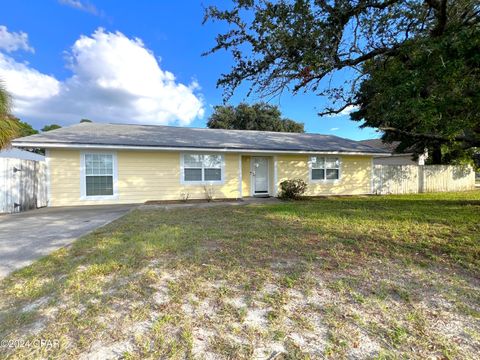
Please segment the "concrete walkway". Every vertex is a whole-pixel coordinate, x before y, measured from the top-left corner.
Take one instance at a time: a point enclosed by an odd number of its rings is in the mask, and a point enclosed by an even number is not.
[[[55,250],[71,243],[79,237],[122,216],[136,205],[115,205],[113,206],[90,206],[45,208],[19,213],[0,216],[0,279],[15,270],[30,264],[37,259],[50,253]]]

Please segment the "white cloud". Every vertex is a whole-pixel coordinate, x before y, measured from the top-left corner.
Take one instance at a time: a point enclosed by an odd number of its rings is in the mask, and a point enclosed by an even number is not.
[[[11,52],[19,50],[23,50],[28,51],[33,53],[34,49],[29,45],[28,40],[28,35],[23,32],[9,32],[6,26],[0,24],[0,50],[3,50],[7,52]]]
[[[331,128],[330,131],[337,131],[340,129],[337,127],[333,127],[335,128]]]
[[[119,122],[137,122],[157,124],[177,123],[181,125],[189,125],[195,118],[204,116],[204,105],[201,96],[197,92],[200,85],[195,81],[188,85],[177,82],[173,73],[162,70],[153,53],[145,47],[140,39],[131,39],[119,32],[111,33],[98,28],[91,36],[81,36],[74,44],[68,54],[68,67],[72,72],[72,76],[63,81],[58,81],[55,77],[41,73],[25,63],[19,63],[9,56],[0,54],[0,78],[4,79],[7,89],[13,94],[15,114],[48,121],[69,122],[77,122],[81,117],[100,121]]]
[[[69,6],[76,9],[95,15],[101,15],[101,14],[97,8],[92,4],[88,2],[84,2],[77,0],[59,0],[59,3],[65,5]]]
[[[14,95],[15,99],[21,102],[39,101],[51,98],[59,93],[60,89],[60,82],[50,75],[43,74],[36,70],[31,68],[27,64],[17,62],[9,56],[0,53],[0,77],[6,84],[9,91]]]

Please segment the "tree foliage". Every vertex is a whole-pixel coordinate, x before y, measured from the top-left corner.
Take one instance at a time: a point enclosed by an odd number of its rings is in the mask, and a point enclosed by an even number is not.
[[[289,132],[304,133],[304,125],[289,119],[282,118],[281,113],[278,107],[264,103],[258,103],[251,105],[242,103],[237,106],[215,106],[214,111],[207,123],[208,127],[214,129],[258,130],[262,131]]]
[[[410,64],[412,74],[416,71],[423,74],[415,81],[417,88],[429,89],[432,78],[438,77],[450,85],[469,71],[476,71],[470,62],[458,57],[464,55],[461,42],[468,41],[468,36],[478,37],[478,29],[480,22],[480,5],[477,0],[282,0],[277,1],[261,0],[234,0],[232,9],[223,10],[213,6],[207,9],[205,20],[220,20],[228,23],[229,31],[216,37],[216,44],[207,54],[229,49],[233,57],[234,64],[230,72],[221,76],[217,84],[224,88],[226,99],[243,83],[248,83],[251,90],[265,96],[280,95],[284,90],[313,92],[330,100],[320,115],[339,113],[350,106],[361,106],[366,126],[380,126],[379,112],[366,112],[362,105],[372,104],[373,91],[368,98],[360,93],[370,86],[366,83],[375,70],[378,78],[382,64],[387,64],[386,74],[397,75],[396,96],[405,96],[402,86],[409,87],[407,77],[403,83],[398,67],[411,52],[414,59]],[[437,97],[442,86],[439,81],[436,89],[428,94],[421,108],[429,107],[422,120],[416,119],[412,125],[412,110],[403,108],[410,100],[401,100],[403,104],[393,107],[400,127],[381,125],[386,134],[386,140],[398,139],[403,141],[408,135],[416,140],[415,144],[420,146],[440,143],[444,146],[467,148],[473,146],[475,142],[456,141],[455,137],[470,138],[470,134],[452,131],[448,124],[461,118],[465,111],[451,99],[466,93],[467,83],[460,91],[460,95],[451,90],[439,103]],[[458,61],[462,62],[462,69],[458,72],[447,72],[456,66]],[[422,61],[428,59],[430,64],[440,58],[429,71]],[[447,44],[452,39],[458,42],[455,50],[449,49]],[[429,128],[426,124],[435,124],[435,117],[442,126]],[[472,132],[472,122],[468,121],[466,132]],[[454,126],[459,130],[464,124],[463,120]],[[437,129],[446,129],[444,133]],[[447,70],[442,69],[444,63]]]
[[[480,28],[472,28],[452,31],[439,38],[424,38],[408,42],[402,47],[397,57],[380,57],[365,64],[364,71],[369,75],[361,84],[356,99],[359,109],[351,114],[352,120],[363,121],[362,127],[376,127],[385,131],[384,140],[388,141],[401,140],[399,150],[411,149],[418,154],[423,153],[426,147],[435,163],[448,162],[464,155],[464,150],[480,146]]]
[[[39,131],[33,128],[29,123],[22,121],[19,118],[12,116],[9,117],[18,124],[19,129],[17,134],[16,137],[23,137],[32,135],[40,133],[39,132]]]
[[[0,150],[9,146],[11,139],[37,134],[38,132],[29,124],[12,115],[11,114],[12,99],[10,95],[0,81]]]
[[[17,136],[18,136],[19,128],[18,123],[12,119],[10,115],[11,105],[11,96],[0,81],[0,150],[10,145],[10,140]]]
[[[57,124],[49,124],[51,125],[46,125],[40,130],[43,132],[45,132],[61,128],[61,126]]]

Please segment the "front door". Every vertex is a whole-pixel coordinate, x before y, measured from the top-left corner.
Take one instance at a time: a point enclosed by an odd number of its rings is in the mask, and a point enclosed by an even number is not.
[[[253,195],[256,196],[262,196],[260,195],[269,196],[269,177],[268,158],[264,157],[253,157],[252,160],[252,172],[251,170],[253,181],[252,180],[253,188]]]

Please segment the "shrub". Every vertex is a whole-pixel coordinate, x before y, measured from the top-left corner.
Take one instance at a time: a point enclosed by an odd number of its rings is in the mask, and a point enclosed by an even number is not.
[[[280,192],[279,197],[282,199],[299,199],[305,192],[307,188],[306,182],[300,179],[293,179],[291,180],[286,180],[280,183]]]
[[[183,192],[179,195],[181,195],[181,198],[183,202],[187,202],[190,197],[190,193],[188,192]]]
[[[211,186],[204,186],[204,191],[207,202],[211,202],[212,201],[214,197],[215,189]]]

